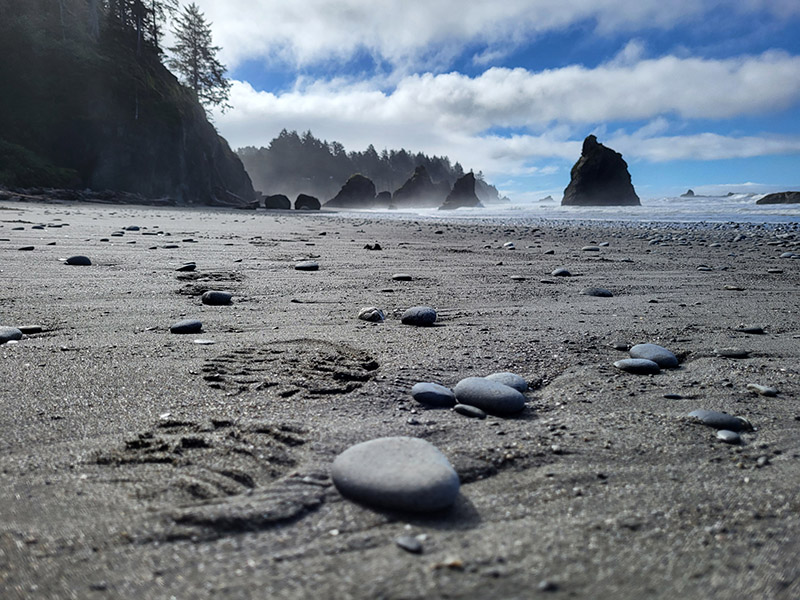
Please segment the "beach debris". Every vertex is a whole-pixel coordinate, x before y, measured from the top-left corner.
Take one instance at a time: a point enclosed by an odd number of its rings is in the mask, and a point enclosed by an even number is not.
[[[0,344],[4,344],[8,342],[21,340],[23,333],[20,329],[14,327],[4,326],[0,326]]]
[[[416,512],[427,512],[440,510],[453,505],[459,492],[460,482],[457,474],[444,454],[436,447],[422,439],[400,436],[373,439],[352,446],[337,456],[331,467],[331,479],[341,494],[353,500],[377,507]]]
[[[511,372],[496,372],[498,373],[493,373],[485,377],[485,379],[498,382],[513,388],[523,394],[528,388],[528,383],[523,377]]]
[[[777,395],[778,391],[776,388],[756,383],[749,383],[745,386],[747,390],[763,396],[769,397],[773,397]]]
[[[92,264],[91,260],[87,256],[77,255],[76,256],[72,256],[66,259],[65,264],[69,265],[78,266],[91,266]]]
[[[739,444],[743,441],[739,433],[729,430],[723,429],[717,431],[716,435],[717,439],[729,444]]]
[[[373,307],[366,307],[361,309],[358,314],[358,319],[370,322],[383,322],[385,318],[384,312],[380,309],[376,307],[372,306]]]
[[[452,409],[457,413],[471,418],[486,419],[487,413],[477,407],[465,404],[456,404]]]
[[[677,368],[679,364],[677,357],[669,350],[661,346],[650,343],[634,345],[629,352],[631,358],[647,359],[657,363],[662,368]]]
[[[651,360],[640,358],[629,358],[619,360],[613,363],[613,366],[623,371],[634,374],[656,374],[660,372],[660,366],[655,362]]]
[[[294,267],[295,270],[304,271],[317,271],[319,268],[319,264],[314,261],[309,260],[305,261],[301,261],[296,263]]]
[[[728,430],[737,432],[742,431],[750,431],[754,428],[745,418],[732,415],[722,412],[699,409],[689,413],[688,417],[702,424],[721,430]]]
[[[597,287],[588,287],[581,290],[580,294],[589,296],[598,297],[613,297],[613,293],[609,290],[605,288]]]
[[[434,407],[453,407],[456,403],[454,392],[449,388],[442,385],[430,382],[421,382],[414,385],[411,390],[412,397],[418,402],[422,404]]]
[[[502,383],[481,377],[468,377],[458,382],[454,389],[455,396],[458,403],[477,407],[490,414],[501,415],[511,415],[519,412],[525,407],[526,399],[524,395],[516,389]]]
[[[224,291],[209,290],[203,293],[201,297],[202,303],[206,305],[213,305],[217,306],[222,305],[229,305],[232,301],[232,294]]]
[[[202,322],[195,319],[186,319],[175,323],[170,328],[170,332],[174,334],[192,334],[202,332]]]
[[[403,324],[416,326],[430,326],[434,324],[437,318],[437,313],[433,308],[425,306],[414,306],[406,310],[401,317],[401,321]]]

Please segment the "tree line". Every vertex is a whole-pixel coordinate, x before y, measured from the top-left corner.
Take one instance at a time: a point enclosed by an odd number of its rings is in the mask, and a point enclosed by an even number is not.
[[[301,193],[312,195],[324,201],[333,197],[352,174],[359,173],[372,180],[378,191],[395,192],[412,175],[416,167],[424,166],[433,182],[446,181],[451,187],[456,180],[464,175],[464,168],[457,162],[453,165],[447,156],[428,156],[420,152],[413,153],[403,149],[378,151],[370,144],[366,150],[347,152],[342,144],[336,141],[330,142],[318,139],[309,130],[302,134],[284,129],[265,147],[247,146],[236,150],[253,182],[254,187],[267,195],[284,194],[292,198]],[[476,191],[490,202],[498,199],[497,190],[484,182],[479,172],[476,176]]]

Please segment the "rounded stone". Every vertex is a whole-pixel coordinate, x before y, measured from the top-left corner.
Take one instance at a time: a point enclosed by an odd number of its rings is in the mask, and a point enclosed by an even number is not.
[[[201,297],[202,303],[208,305],[229,305],[232,301],[232,294],[222,291],[209,290],[203,293]]]
[[[358,319],[370,322],[381,322],[385,320],[385,315],[382,310],[376,307],[366,307],[361,309],[358,315]]]
[[[176,271],[181,272],[190,272],[195,271],[196,267],[196,263],[192,262],[187,262],[189,263],[185,263],[176,269]]]
[[[581,248],[582,251],[587,252],[599,252],[600,248],[597,246],[592,245],[588,245]]]
[[[337,456],[332,465],[331,476],[334,484],[341,494],[356,501],[376,507],[417,512],[437,511],[451,506],[458,496],[460,485],[458,476],[446,457],[433,445],[422,439],[407,437],[387,437],[372,440],[354,445]]]
[[[660,372],[660,368],[658,363],[647,359],[639,358],[629,358],[620,360],[613,363],[615,367],[626,372],[637,374],[656,374]]]
[[[629,353],[632,358],[646,359],[655,362],[662,368],[677,368],[679,363],[677,357],[669,350],[659,345],[648,343],[643,344],[637,344],[630,349]]]
[[[433,308],[425,306],[416,306],[408,309],[404,312],[401,318],[401,322],[406,325],[423,326],[429,326],[434,324],[437,318],[437,313]]]
[[[452,408],[456,413],[472,418],[485,419],[487,415],[484,411],[477,407],[465,404],[457,404]]]
[[[551,272],[551,276],[558,277],[567,277],[571,276],[571,273],[565,268],[557,268]]]
[[[773,397],[777,396],[778,392],[777,388],[756,383],[749,383],[745,386],[747,390],[763,396],[769,397]]]
[[[72,256],[66,259],[65,264],[69,265],[78,266],[91,266],[92,264],[91,260],[87,256],[77,255],[76,256]]]
[[[520,412],[525,406],[526,399],[521,392],[500,382],[480,377],[469,377],[459,381],[454,390],[458,403],[477,407],[490,414],[503,415],[508,415]]]
[[[195,319],[187,319],[175,323],[170,328],[170,332],[174,334],[192,334],[202,332],[202,322]]]
[[[523,394],[528,388],[527,382],[523,377],[511,372],[498,372],[486,376],[485,379],[498,382],[513,388]]]
[[[609,290],[605,288],[597,287],[588,287],[581,290],[580,294],[589,296],[598,297],[613,297],[613,293]]]
[[[306,271],[315,271],[319,270],[319,264],[314,261],[300,261],[295,264],[295,270]]]
[[[456,403],[455,395],[451,389],[436,383],[426,382],[421,382],[414,385],[411,390],[412,397],[419,403],[435,407],[453,407]]]
[[[749,351],[739,348],[731,347],[733,348],[722,348],[716,349],[717,355],[721,357],[736,359],[743,359],[749,357]]]
[[[722,412],[699,409],[689,413],[688,416],[700,423],[720,430],[741,431],[748,431],[753,429],[751,425],[745,418],[733,416]]]
[[[6,343],[10,341],[17,341],[21,339],[24,333],[19,329],[14,327],[0,326],[0,344]]]
[[[727,443],[732,444],[740,444],[742,440],[740,435],[736,432],[729,430],[718,430],[716,436],[720,440]]]
[[[412,281],[412,276],[408,274],[404,273],[397,273],[392,276],[392,280],[399,281]]]

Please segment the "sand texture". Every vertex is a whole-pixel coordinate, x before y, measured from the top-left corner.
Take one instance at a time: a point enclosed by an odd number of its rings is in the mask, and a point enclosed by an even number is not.
[[[798,227],[551,224],[505,225],[461,221],[391,220],[283,213],[3,202],[0,210],[0,326],[42,326],[42,331],[0,346],[0,598],[352,598],[356,599],[435,598],[799,598],[800,577],[800,260],[779,256],[800,251]],[[449,459],[462,483],[455,506],[430,515],[374,509],[343,498],[332,484],[329,468],[337,455],[356,443],[385,436],[412,436],[429,441]],[[433,382],[453,388],[461,378],[515,372],[528,380],[527,407],[517,415],[472,419],[445,408],[427,408],[409,395],[414,383]],[[675,353],[681,365],[651,376],[626,373],[612,366],[637,343],[657,343]],[[754,427],[732,445],[685,415],[701,408],[744,417]],[[411,306],[432,306],[438,318],[430,328],[402,325],[399,317]],[[202,333],[173,335],[169,326],[186,319],[201,320]],[[204,305],[200,296],[209,289],[232,293],[230,305]],[[359,310],[374,305],[386,314],[384,323],[358,320]],[[90,257],[90,267],[63,264],[74,254]],[[319,263],[317,272],[294,269],[304,259]],[[580,294],[591,287],[607,289],[611,298]],[[763,395],[750,383],[775,388],[777,395]],[[556,268],[567,268],[571,276],[551,276]],[[176,270],[191,261],[195,271]]]

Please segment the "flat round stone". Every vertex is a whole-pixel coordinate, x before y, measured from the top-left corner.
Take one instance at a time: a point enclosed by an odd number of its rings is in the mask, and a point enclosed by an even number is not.
[[[677,358],[672,352],[665,348],[655,344],[646,343],[644,344],[637,344],[630,349],[629,353],[632,358],[637,358],[646,359],[655,362],[662,368],[677,368],[679,363]]]
[[[742,440],[740,435],[736,432],[729,430],[723,430],[717,430],[716,436],[718,439],[726,443],[733,444],[740,444]]]
[[[201,297],[202,303],[208,305],[229,305],[232,301],[232,294],[222,291],[209,290],[203,293]]]
[[[174,334],[192,334],[202,332],[202,322],[195,319],[187,319],[175,323],[170,328],[170,332]]]
[[[479,377],[469,377],[459,381],[454,390],[458,403],[477,407],[490,414],[507,415],[518,413],[525,407],[526,398],[517,390],[502,383]]]
[[[87,256],[77,255],[76,256],[72,256],[66,259],[65,264],[69,265],[78,266],[91,266],[92,264],[91,260]]]
[[[407,437],[386,437],[359,443],[349,448],[336,457],[331,468],[331,477],[336,488],[346,497],[375,507],[418,512],[429,512],[443,509],[452,505],[458,496],[460,485],[458,476],[446,457],[433,445],[422,439]]]
[[[627,359],[622,359],[613,363],[614,367],[627,372],[635,374],[656,374],[660,372],[660,366],[655,362],[647,359],[637,358],[631,358]]]
[[[451,389],[436,383],[426,382],[421,382],[414,385],[411,390],[412,397],[419,403],[435,407],[453,407],[456,403],[455,395]]]
[[[191,272],[196,270],[196,263],[192,262],[189,262],[182,265],[176,269],[176,271],[181,272]]]
[[[571,276],[571,273],[565,268],[557,268],[551,272],[551,276],[558,277],[567,277]]]
[[[599,252],[600,248],[597,246],[592,245],[588,245],[581,248],[582,251],[587,252]]]
[[[433,325],[437,318],[437,313],[433,308],[425,306],[416,306],[408,309],[404,312],[401,318],[401,322],[404,324],[418,326],[428,326]]]
[[[498,372],[486,376],[485,379],[498,382],[513,388],[522,393],[524,393],[528,388],[527,382],[523,377],[511,372]]]
[[[746,350],[739,348],[731,347],[733,348],[720,348],[715,350],[718,356],[727,358],[740,359],[748,358],[750,353]]]
[[[295,270],[306,271],[315,271],[319,270],[319,264],[314,261],[300,261],[294,265]]]
[[[370,322],[381,322],[385,320],[385,315],[382,310],[376,307],[366,307],[361,309],[358,315],[358,319]]]
[[[777,396],[778,392],[777,388],[756,383],[748,383],[746,387],[747,390],[763,396],[769,397],[773,397]]]
[[[581,290],[580,294],[589,296],[598,297],[613,297],[613,293],[609,290],[605,288],[597,287],[588,287]]]
[[[21,339],[23,335],[22,331],[19,329],[14,327],[0,326],[0,344],[6,343],[10,341],[17,341]]]
[[[463,404],[457,404],[452,408],[456,413],[472,418],[485,419],[487,415],[484,411],[477,407],[469,405]]]
[[[721,412],[698,409],[689,413],[688,416],[700,423],[717,429],[735,431],[747,431],[752,430],[752,427],[746,419],[734,416]]]

